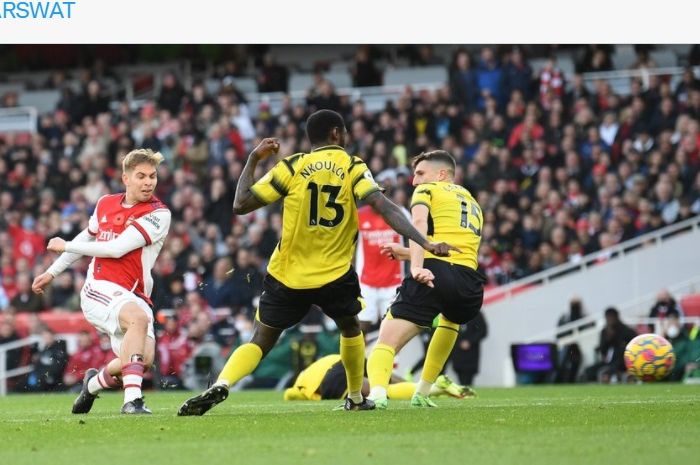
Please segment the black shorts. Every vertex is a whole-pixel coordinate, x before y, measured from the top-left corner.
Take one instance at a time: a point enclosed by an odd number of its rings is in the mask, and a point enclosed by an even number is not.
[[[425,259],[424,267],[432,272],[435,276],[433,288],[416,281],[410,276],[404,279],[391,306],[390,310],[393,317],[407,320],[417,325],[430,328],[434,319],[438,314],[442,314],[453,323],[464,324],[475,318],[480,310],[483,302],[483,289],[486,279],[484,275],[466,266],[454,264],[438,259]]]
[[[286,286],[268,273],[265,277],[263,283],[263,291],[259,303],[258,319],[265,325],[279,329],[287,329],[299,323],[309,311],[311,305],[318,305],[326,315],[333,319],[357,315],[362,309],[360,300],[361,294],[358,277],[355,270],[351,267],[344,275],[334,281],[316,289],[293,289]]]
[[[318,391],[322,400],[331,399],[342,399],[346,396],[347,388],[347,381],[345,369],[341,361],[338,361],[327,371],[319,387]]]

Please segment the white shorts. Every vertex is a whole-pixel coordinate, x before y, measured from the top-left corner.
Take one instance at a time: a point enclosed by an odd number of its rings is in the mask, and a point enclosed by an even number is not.
[[[149,323],[147,336],[155,340],[154,328],[153,323],[154,319],[152,310],[145,301],[130,291],[114,283],[103,280],[86,280],[81,292],[81,306],[86,320],[99,331],[109,335],[113,352],[119,357],[124,334],[119,323],[119,313],[124,304],[132,302],[142,308],[149,318]]]
[[[381,320],[388,310],[391,303],[395,297],[398,286],[379,288],[373,287],[360,283],[362,296],[365,302],[366,306],[358,315],[360,321],[368,322],[375,324]]]

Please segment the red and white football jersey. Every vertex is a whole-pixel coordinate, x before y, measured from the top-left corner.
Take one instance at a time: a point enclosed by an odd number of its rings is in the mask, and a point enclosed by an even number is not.
[[[171,214],[168,208],[155,196],[149,201],[130,206],[123,206],[125,193],[101,196],[88,223],[88,232],[93,235],[98,243],[115,239],[129,226],[136,228],[145,239],[146,245],[135,249],[119,258],[93,258],[88,271],[88,279],[106,280],[130,290],[151,305],[150,297],[153,286],[151,271],[165,240],[171,222]]]
[[[359,239],[357,249],[356,269],[360,278],[360,282],[366,285],[379,288],[394,287],[398,286],[403,278],[403,269],[401,261],[390,259],[380,254],[380,245],[387,243],[403,243],[402,237],[389,226],[380,215],[375,212],[370,206],[363,206],[358,210],[359,224]]]

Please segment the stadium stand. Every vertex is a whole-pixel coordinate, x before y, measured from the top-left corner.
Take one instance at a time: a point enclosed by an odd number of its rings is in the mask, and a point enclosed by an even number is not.
[[[135,63],[133,57],[112,66],[102,64],[91,69],[67,66],[7,73],[0,85],[0,115],[27,104],[39,112],[36,131],[0,131],[0,272],[7,303],[1,312],[12,315],[21,304],[20,275],[31,279],[53,259],[43,251],[46,240],[56,235],[69,239],[85,225],[97,198],[105,192],[120,190],[118,160],[134,146],[160,150],[167,160],[160,172],[158,195],[171,207],[174,222],[155,271],[155,308],[177,313],[179,327],[185,332],[194,324],[204,333],[198,340],[218,342],[224,352],[237,343],[252,315],[260,287],[250,276],[260,276],[280,235],[280,205],[253,214],[234,218],[231,212],[232,195],[247,153],[261,136],[279,136],[284,154],[309,149],[303,135],[303,121],[314,108],[331,108],[343,113],[349,126],[349,150],[360,155],[395,199],[410,199],[412,188],[406,172],[411,156],[435,147],[450,151],[458,160],[457,180],[473,192],[485,212],[480,263],[493,288],[568,262],[700,214],[700,89],[697,69],[672,68],[688,60],[690,48],[657,48],[649,56],[665,73],[650,79],[628,69],[640,58],[633,45],[614,47],[611,72],[624,74],[600,80],[580,74],[582,88],[575,85],[584,49],[554,50],[562,80],[542,71],[548,59],[544,53],[530,58],[528,69],[510,73],[511,48],[498,47],[492,67],[480,63],[482,47],[437,46],[433,49],[387,46],[369,55],[382,74],[384,87],[352,88],[351,63],[357,47],[269,47],[279,63],[289,69],[289,93],[259,94],[255,77],[264,53],[252,48],[227,55],[222,47],[220,60],[192,67],[195,60]],[[217,258],[230,256],[236,270],[229,283],[240,298],[224,313],[211,310],[204,285],[210,278]],[[42,303],[42,319],[51,325],[54,308],[76,311],[75,298],[88,264],[83,259],[65,279],[57,279]],[[449,64],[461,49],[469,52],[472,64],[460,69]],[[317,91],[316,71],[331,84],[327,93]],[[92,81],[98,83],[99,93],[91,98],[86,91]],[[164,80],[171,72],[176,81],[173,88]],[[604,86],[616,79],[623,85]]]

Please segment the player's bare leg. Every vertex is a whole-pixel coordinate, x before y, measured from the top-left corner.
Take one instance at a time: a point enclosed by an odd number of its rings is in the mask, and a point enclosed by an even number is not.
[[[202,415],[219,403],[223,402],[228,396],[230,387],[255,370],[262,359],[273,348],[282,332],[282,330],[268,326],[256,319],[254,323],[253,334],[249,342],[238,347],[229,358],[220,374],[216,383],[200,394],[185,401],[178,411],[178,416]]]
[[[122,413],[137,414],[149,414],[152,412],[145,406],[141,389],[146,366],[146,346],[154,346],[154,341],[147,337],[150,320],[145,311],[134,302],[126,302],[119,311],[119,323],[124,334],[120,355],[122,379],[124,390],[124,404],[122,408]],[[148,364],[152,363],[152,357]]]

